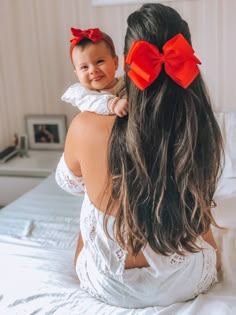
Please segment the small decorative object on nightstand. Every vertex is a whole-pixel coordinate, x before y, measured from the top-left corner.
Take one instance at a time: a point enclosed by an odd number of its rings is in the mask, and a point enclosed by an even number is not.
[[[19,139],[19,142],[18,153],[20,157],[28,156],[28,137],[25,135],[21,135]]]
[[[4,149],[4,150],[0,152],[0,164],[5,163],[18,154],[18,151],[16,147],[14,146],[10,146]]]

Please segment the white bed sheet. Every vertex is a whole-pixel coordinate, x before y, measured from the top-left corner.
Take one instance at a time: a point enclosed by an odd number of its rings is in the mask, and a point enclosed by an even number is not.
[[[223,280],[214,286],[208,293],[200,295],[193,301],[175,304],[168,307],[153,307],[142,309],[125,309],[106,305],[89,296],[79,288],[79,283],[73,267],[73,259],[79,228],[79,217],[82,198],[70,195],[62,191],[56,184],[54,180],[54,173],[48,179],[28,193],[0,211],[0,315],[60,315],[106,315],[110,314],[123,315],[150,315],[154,314],[163,315],[236,315],[236,193],[232,188],[228,194],[221,190],[217,199],[219,205],[215,215],[219,223],[228,229],[222,230],[214,230],[215,235],[222,252],[223,274]],[[231,179],[230,184],[236,187],[236,179]]]

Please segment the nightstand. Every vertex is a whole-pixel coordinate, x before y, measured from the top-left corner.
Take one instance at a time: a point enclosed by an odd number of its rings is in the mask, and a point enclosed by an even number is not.
[[[58,162],[63,152],[57,151],[44,151],[30,150],[28,152],[28,156],[21,157],[17,156],[13,158],[4,164],[0,164],[0,205],[2,206],[7,204],[11,202],[19,197],[26,192],[30,190],[41,182],[45,178],[51,174],[56,168]]]

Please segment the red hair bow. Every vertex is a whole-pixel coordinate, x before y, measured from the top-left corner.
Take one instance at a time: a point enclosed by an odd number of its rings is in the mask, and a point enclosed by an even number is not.
[[[163,47],[163,54],[159,52],[159,50],[156,46],[145,41],[140,40],[133,43],[126,59],[126,63],[130,65],[130,70],[128,75],[139,89],[143,90],[151,84],[158,77],[164,63],[165,71],[175,82],[184,88],[188,87],[200,72],[196,64],[201,64],[200,60],[194,55],[194,51],[191,46],[182,34],[178,34],[171,39],[167,41]]]
[[[72,51],[77,43],[79,43],[83,38],[87,38],[91,40],[92,42],[96,43],[100,41],[100,40],[104,40],[113,48],[114,48],[112,43],[106,38],[105,38],[103,34],[100,30],[99,28],[95,28],[86,30],[82,30],[73,28],[71,28],[71,32],[74,37],[70,40],[71,44],[70,51],[70,56],[72,60]]]

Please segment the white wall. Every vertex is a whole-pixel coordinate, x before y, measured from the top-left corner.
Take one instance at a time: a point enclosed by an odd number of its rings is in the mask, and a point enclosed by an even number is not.
[[[24,115],[29,114],[67,114],[69,123],[77,112],[71,105],[60,101],[60,97],[67,87],[76,81],[69,58],[70,26],[83,29],[94,27],[99,27],[113,37],[119,54],[122,55],[124,33],[125,34],[127,16],[141,4],[120,5],[101,7],[92,7],[90,0],[0,0],[0,28],[1,32],[0,51],[0,150],[11,143],[15,132],[21,134],[25,132]],[[202,61],[201,69],[207,82],[216,109],[225,111],[236,110],[235,100],[236,94],[234,75],[236,71],[236,63],[234,59],[236,52],[235,30],[236,24],[235,20],[236,0],[176,0],[164,2],[177,9],[188,22],[192,33],[193,44],[196,54]]]

